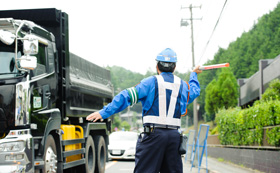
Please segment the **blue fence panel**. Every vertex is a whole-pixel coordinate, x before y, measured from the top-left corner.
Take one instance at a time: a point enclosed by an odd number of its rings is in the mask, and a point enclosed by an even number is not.
[[[200,172],[202,160],[204,152],[205,152],[206,156],[206,170],[208,173],[207,152],[207,140],[209,129],[209,125],[203,124],[201,124],[200,127],[197,139],[195,146],[194,157],[192,159],[192,163],[191,170],[193,166],[194,168],[194,162],[196,157],[197,157],[198,163],[198,172]]]
[[[191,159],[194,153],[193,150],[194,150],[195,140],[195,130],[190,130],[188,136],[187,145],[186,150],[187,148],[185,158],[185,162],[188,160],[193,160]]]

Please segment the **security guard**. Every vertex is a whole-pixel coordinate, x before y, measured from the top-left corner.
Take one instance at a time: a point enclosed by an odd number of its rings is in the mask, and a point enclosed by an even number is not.
[[[141,101],[142,105],[142,117],[144,129],[144,133],[140,135],[136,145],[135,167],[134,172],[137,173],[183,173],[181,156],[178,151],[180,143],[180,135],[178,131],[181,124],[181,116],[187,113],[187,104],[192,102],[200,93],[200,86],[197,78],[197,74],[202,72],[197,66],[191,74],[189,83],[184,82],[178,77],[173,74],[176,66],[177,56],[173,49],[167,48],[160,53],[157,57],[157,69],[158,75],[149,77],[144,79],[137,85],[122,91],[118,95],[114,97],[113,101],[98,112],[95,112],[87,116],[87,120],[95,122],[100,119],[105,119],[112,115],[125,109],[126,107],[131,106]]]

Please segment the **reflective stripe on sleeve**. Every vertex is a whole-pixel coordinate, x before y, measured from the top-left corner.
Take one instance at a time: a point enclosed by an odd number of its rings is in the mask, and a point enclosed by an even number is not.
[[[130,103],[131,106],[137,103],[138,101],[138,93],[135,87],[130,87],[132,88],[128,88],[127,90],[130,97],[131,102],[130,100],[131,104]]]

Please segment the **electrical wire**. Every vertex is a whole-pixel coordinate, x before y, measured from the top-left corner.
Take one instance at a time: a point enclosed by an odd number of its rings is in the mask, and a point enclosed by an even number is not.
[[[219,16],[215,25],[209,38],[204,48],[201,56],[198,62],[198,64],[199,64],[201,60],[204,55],[204,53],[205,53],[207,48],[209,44],[216,29],[218,24],[219,24],[220,19],[222,15],[228,0],[225,0],[224,4]]]

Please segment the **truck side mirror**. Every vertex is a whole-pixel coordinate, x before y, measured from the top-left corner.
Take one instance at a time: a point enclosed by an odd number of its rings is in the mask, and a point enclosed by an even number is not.
[[[37,66],[37,58],[35,56],[31,56],[29,55],[34,55],[38,54],[38,40],[35,36],[31,35],[26,35],[23,40],[23,48],[24,56],[23,56],[19,59],[20,63],[20,68],[31,70],[34,70]]]
[[[34,56],[25,55],[23,56],[19,59],[20,61],[20,68],[26,69],[33,70],[37,67],[37,58]]]
[[[23,46],[25,56],[26,55],[34,55],[38,54],[38,39],[37,39],[31,35],[28,35],[24,37]]]

